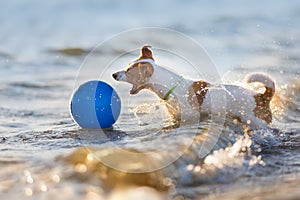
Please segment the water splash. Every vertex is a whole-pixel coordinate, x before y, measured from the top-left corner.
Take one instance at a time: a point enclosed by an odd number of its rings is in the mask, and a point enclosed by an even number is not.
[[[160,129],[170,124],[172,120],[168,114],[166,108],[166,103],[163,101],[157,101],[152,103],[147,103],[141,104],[135,107],[130,109],[129,112],[133,113],[138,122],[139,127],[140,126],[146,126],[150,125],[152,128],[155,127]]]

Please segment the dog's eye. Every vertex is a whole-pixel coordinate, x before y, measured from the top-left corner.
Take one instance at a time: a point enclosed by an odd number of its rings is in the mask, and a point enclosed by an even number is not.
[[[133,67],[129,67],[124,71],[127,72],[133,69]]]

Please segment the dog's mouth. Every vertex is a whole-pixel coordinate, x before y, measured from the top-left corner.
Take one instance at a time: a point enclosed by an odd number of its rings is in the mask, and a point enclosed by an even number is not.
[[[134,85],[133,85],[130,91],[130,94],[133,95],[137,94],[140,90],[138,86]]]
[[[117,81],[124,81],[128,83],[129,83],[124,77],[125,77],[124,75],[124,71],[119,71],[121,72],[117,72],[113,74],[112,73],[112,77]],[[132,87],[130,91],[130,94],[133,95],[137,94],[138,92],[144,88],[143,86],[139,86],[135,84],[130,83],[133,85],[132,86]]]

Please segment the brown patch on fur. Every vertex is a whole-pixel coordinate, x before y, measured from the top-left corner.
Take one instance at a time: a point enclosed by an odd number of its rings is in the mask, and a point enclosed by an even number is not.
[[[199,110],[200,112],[201,106],[206,95],[208,89],[209,83],[208,83],[204,81],[200,80],[200,81],[193,82],[193,83],[190,87],[188,93],[188,101],[191,106],[195,109]],[[196,96],[196,100],[195,98]]]
[[[152,75],[154,71],[154,69],[152,65],[150,63],[146,62],[141,62],[135,64],[126,70],[126,78],[128,82],[133,84],[136,85],[140,85],[146,82]]]
[[[270,107],[270,102],[274,94],[274,92],[271,88],[267,87],[264,93],[262,94],[260,93],[254,96],[256,104],[256,106],[253,111],[255,116],[265,121],[269,124],[272,122],[272,113]]]
[[[147,59],[152,59],[154,62],[154,59],[152,55],[152,51],[150,50],[151,46],[149,45],[144,45],[140,50],[140,55],[138,59],[136,60]]]

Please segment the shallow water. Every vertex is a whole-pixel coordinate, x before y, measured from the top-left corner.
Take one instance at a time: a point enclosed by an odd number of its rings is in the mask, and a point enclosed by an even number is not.
[[[35,199],[176,199],[296,199],[300,198],[299,190],[300,176],[300,120],[299,45],[300,5],[298,1],[252,1],[245,4],[228,1],[213,1],[206,3],[193,2],[186,4],[179,1],[170,1],[146,3],[138,2],[132,6],[120,1],[73,1],[72,5],[69,1],[37,2],[33,1],[10,1],[0,3],[1,42],[0,53],[0,166],[0,197],[7,199],[20,199],[26,196]],[[262,71],[271,75],[276,81],[277,91],[272,106],[275,120],[268,130],[259,130],[246,134],[240,127],[224,128],[222,134],[211,152],[208,147],[211,135],[214,131],[208,128],[211,122],[205,122],[195,126],[184,126],[179,129],[163,128],[170,125],[164,112],[162,103],[150,94],[145,92],[130,98],[130,104],[123,104],[122,113],[113,130],[103,132],[80,129],[72,120],[69,113],[69,100],[72,93],[77,72],[85,57],[94,46],[112,35],[124,30],[143,26],[162,26],[183,32],[196,39],[209,53],[225,83],[244,85],[243,78],[249,72]],[[89,154],[104,156],[108,163],[114,161],[114,155],[119,155],[117,164],[119,168],[130,170],[142,169],[147,162],[149,169],[160,169],[151,173],[142,173],[138,178],[131,174],[124,174],[99,162],[99,157],[93,158]],[[130,158],[116,147],[142,154],[141,165],[132,166]],[[127,49],[125,44],[117,44],[105,52],[99,52],[99,56],[107,56]],[[128,87],[111,81],[118,91],[124,103],[128,101]],[[204,157],[199,156],[199,152],[205,152],[206,148],[210,153]],[[147,157],[149,152],[156,156],[154,161]],[[176,15],[179,9],[184,16]],[[174,68],[186,74],[190,72]],[[87,152],[82,146],[91,148]],[[223,125],[215,124],[216,129]]]

